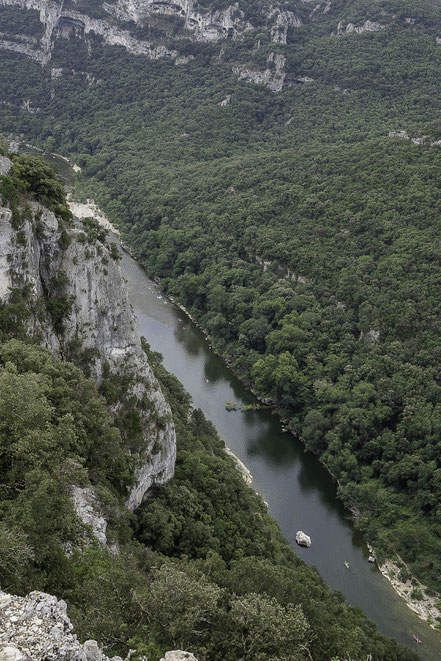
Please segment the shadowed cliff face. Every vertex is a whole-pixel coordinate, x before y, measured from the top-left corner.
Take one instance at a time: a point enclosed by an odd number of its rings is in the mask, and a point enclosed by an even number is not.
[[[140,504],[145,494],[153,484],[166,482],[173,474],[176,450],[175,435],[170,409],[152,372],[140,343],[138,324],[130,305],[126,288],[116,255],[105,243],[90,240],[80,223],[74,225],[67,240],[54,213],[33,202],[30,211],[18,231],[14,225],[12,212],[7,208],[0,207],[0,299],[4,302],[8,300],[11,289],[28,289],[30,306],[33,312],[28,322],[28,332],[44,346],[60,357],[77,361],[87,361],[90,372],[101,384],[105,378],[124,385],[112,406],[116,415],[135,417],[137,440],[135,444],[128,432],[126,440],[129,450],[137,455],[136,482],[129,495],[126,504],[132,511]],[[7,162],[1,164],[3,173],[7,172],[8,166]]]

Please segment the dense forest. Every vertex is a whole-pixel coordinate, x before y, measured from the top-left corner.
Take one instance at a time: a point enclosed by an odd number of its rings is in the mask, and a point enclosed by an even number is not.
[[[144,341],[144,349],[172,407],[178,440],[176,476],[132,515],[124,506],[131,466],[118,425],[112,392],[103,381],[100,389],[80,366],[58,359],[39,346],[26,333],[26,321],[33,312],[26,288],[13,291],[0,310],[0,463],[2,478],[0,493],[0,582],[3,590],[23,594],[31,588],[55,593],[67,600],[71,618],[80,637],[95,637],[108,652],[126,653],[128,647],[157,661],[167,649],[179,647],[192,650],[201,660],[252,661],[282,658],[292,661],[325,660],[338,656],[355,658],[372,653],[375,659],[409,661],[417,658],[414,652],[379,634],[358,608],[350,608],[340,593],[332,593],[315,570],[301,562],[280,534],[260,497],[246,485],[211,424],[207,422],[200,410],[195,410],[180,383],[161,366],[161,359]],[[1,202],[14,210],[14,226],[19,240],[21,214],[35,198],[51,206],[68,233],[70,223],[59,183],[44,164],[34,157],[14,156],[14,167],[7,176],[0,176]],[[93,488],[108,522],[108,546],[101,545],[76,514],[71,496],[73,485]]]
[[[94,196],[117,225],[145,268],[178,298],[211,336],[214,347],[261,397],[275,403],[287,425],[323,462],[339,481],[339,495],[355,514],[355,523],[383,557],[401,556],[414,574],[436,593],[441,583],[441,383],[439,373],[440,283],[440,201],[441,153],[439,148],[441,103],[439,94],[441,1],[335,0],[313,11],[309,3],[291,3],[300,24],[290,24],[285,43],[273,43],[266,19],[267,5],[241,1],[240,6],[254,27],[239,38],[210,43],[193,40],[176,18],[159,17],[152,23],[121,25],[135,37],[154,39],[190,59],[178,66],[169,57],[151,60],[107,44],[97,35],[72,33],[53,42],[50,62],[45,66],[5,49],[0,60],[0,126],[5,132],[72,157],[82,168],[77,193]],[[281,92],[238,79],[237,70],[274,71],[274,54],[283,54],[285,79]],[[36,12],[2,7],[12,34],[35,34]],[[146,516],[164,522],[164,508],[176,498],[170,486]],[[177,540],[179,525],[175,521],[157,541],[166,556]],[[99,1],[73,4],[77,9],[101,18],[106,15]],[[423,146],[387,134],[404,129],[412,136],[428,136]],[[363,27],[366,21],[377,22],[374,31],[346,32],[347,25]],[[201,8],[223,9],[225,2],[203,2]],[[202,532],[216,546],[211,529]]]

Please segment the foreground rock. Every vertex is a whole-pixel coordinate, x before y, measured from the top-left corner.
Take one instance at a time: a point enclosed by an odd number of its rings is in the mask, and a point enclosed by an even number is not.
[[[197,661],[193,654],[186,652],[178,650],[179,651],[171,651],[166,653],[164,658],[159,661]]]
[[[297,531],[296,536],[296,541],[298,545],[309,548],[311,545],[311,538],[306,534],[302,531]]]
[[[48,594],[35,591],[30,593],[27,597],[18,597],[0,591],[0,661],[110,661],[93,639],[81,644],[73,632],[73,627],[67,615],[67,607],[66,602]],[[166,652],[164,661],[198,661],[191,653],[180,651]],[[115,655],[111,661],[122,661],[121,657]],[[130,651],[125,661],[129,661],[132,655]],[[141,661],[147,661],[144,656]]]

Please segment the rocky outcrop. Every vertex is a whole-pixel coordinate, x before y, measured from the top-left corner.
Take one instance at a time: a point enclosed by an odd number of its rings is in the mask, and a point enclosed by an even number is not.
[[[107,541],[106,535],[107,523],[105,519],[100,513],[99,504],[96,495],[90,487],[81,488],[75,485],[72,488],[72,500],[74,505],[75,511],[77,515],[85,525],[90,526],[95,537],[100,543],[105,545]]]
[[[272,43],[287,44],[287,39],[288,30],[291,26],[298,27],[302,26],[302,21],[292,12],[283,10],[278,7],[272,7],[269,17],[274,21],[270,31],[271,37]]]
[[[263,25],[252,25],[237,1],[224,9],[212,9],[202,10],[194,0],[118,0],[114,2],[103,2],[101,9],[102,17],[96,18],[75,10],[75,4],[66,7],[62,0],[0,0],[0,5],[15,6],[23,10],[37,10],[44,28],[42,39],[31,39],[31,43],[23,43],[18,35],[0,34],[0,48],[21,53],[45,65],[50,61],[55,40],[67,37],[72,33],[89,41],[94,36],[100,36],[106,44],[123,47],[132,54],[145,56],[151,59],[170,58],[177,64],[182,65],[193,59],[193,55],[179,54],[179,39],[190,39],[203,42],[216,42],[223,39],[241,39],[247,32],[258,29],[267,32],[271,41],[282,46],[287,43],[288,31],[291,27],[301,27],[302,21],[296,14],[279,6],[268,3]],[[254,68],[252,64],[236,66],[233,70],[241,80],[264,85],[274,92],[282,91],[285,81],[285,56],[281,53],[270,53],[267,59],[267,68],[262,71]],[[163,36],[148,40],[139,39],[130,32],[130,26],[144,27],[151,24],[158,34],[158,17],[174,17],[169,23],[163,19],[159,25],[159,31]],[[52,79],[56,78],[63,74],[63,69],[53,68]],[[169,32],[173,38],[173,49],[166,46],[166,39]],[[182,23],[175,33],[177,18]],[[87,80],[87,84],[94,84],[96,80]],[[298,82],[310,82],[299,78]]]
[[[244,81],[263,85],[274,92],[280,92],[283,88],[286,75],[284,70],[286,58],[283,54],[277,53],[270,53],[267,59],[268,68],[263,71],[252,69],[245,66],[241,66],[233,68],[233,72],[237,75],[239,79]]]
[[[164,45],[139,40],[133,37],[129,32],[106,20],[92,18],[85,14],[64,8],[64,3],[53,0],[0,0],[0,5],[16,6],[22,9],[33,9],[39,11],[41,22],[44,26],[44,34],[41,40],[40,48],[33,49],[10,41],[0,43],[1,48],[18,51],[45,64],[50,60],[54,40],[57,36],[66,37],[71,31],[86,35],[93,33],[102,37],[104,41],[110,45],[120,45],[133,54],[144,55],[152,59],[157,59],[163,57],[176,57],[176,51],[167,49]]]
[[[9,171],[12,166],[12,163],[10,159],[4,156],[0,155],[0,175],[6,175]]]
[[[381,24],[370,20],[366,20],[364,24],[360,26],[356,26],[352,23],[348,23],[345,27],[342,21],[339,22],[337,28],[337,35],[340,35],[353,33],[360,34],[366,32],[376,32],[385,29],[387,26]]]
[[[309,548],[311,545],[311,538],[306,534],[302,531],[297,531],[295,539],[296,539],[296,543],[300,546],[307,547]]]
[[[146,56],[152,59],[167,57],[175,59],[179,57],[177,51],[168,48],[163,44],[135,38],[122,26],[128,22],[140,25],[153,16],[160,14],[182,17],[184,29],[197,41],[216,41],[227,37],[236,39],[254,27],[244,18],[244,14],[237,3],[223,10],[200,12],[193,4],[193,0],[156,1],[148,0],[120,0],[115,4],[103,3],[103,15],[108,14],[108,18],[98,19],[64,6],[64,2],[53,0],[0,0],[0,5],[16,6],[24,10],[31,9],[39,11],[40,20],[44,27],[44,34],[39,45],[33,48],[4,39],[0,44],[1,48],[20,52],[45,64],[50,60],[54,39],[58,37],[66,37],[73,31],[79,36],[93,34],[101,36],[107,45],[120,45],[133,54]]]
[[[379,342],[380,338],[380,332],[381,331],[372,329],[367,331],[363,331],[360,333],[360,337],[359,339],[367,344],[374,344]]]
[[[99,242],[90,243],[79,222],[70,232],[69,244],[54,214],[34,203],[30,218],[22,223],[18,240],[9,209],[0,208],[0,300],[7,301],[11,288],[29,289],[29,305],[36,311],[28,323],[28,332],[44,346],[60,357],[69,359],[87,356],[91,373],[100,383],[105,376],[125,382],[124,399],[113,406],[116,415],[126,408],[137,414],[142,431],[142,447],[136,450],[135,484],[127,498],[127,507],[132,510],[136,508],[152,485],[165,482],[173,476],[176,449],[175,434],[170,411],[141,347],[137,320],[132,310],[119,264],[107,246]],[[63,318],[54,317],[53,310],[59,315],[59,305],[65,310]],[[52,302],[52,307],[40,304],[43,300]],[[93,507],[91,502],[86,502],[82,510],[87,506]]]
[[[178,650],[179,651],[174,651],[166,652],[165,657],[159,661],[197,661],[193,654],[186,652]]]
[[[110,661],[108,657],[100,649],[96,641],[89,640],[81,644],[73,632],[73,627],[67,614],[67,603],[49,594],[33,591],[26,597],[14,596],[0,591],[0,661],[84,661]],[[164,661],[198,661],[191,653],[180,651],[166,652]],[[113,656],[112,661],[122,661],[121,657]],[[130,651],[125,661],[129,661],[133,654]],[[144,656],[140,661],[147,661]]]
[[[8,50],[13,52],[17,52],[23,54],[31,59],[38,61],[42,64],[46,62],[46,57],[45,53],[37,48],[34,48],[25,44],[19,43],[4,39],[0,39],[0,49]]]
[[[403,130],[399,131],[389,131],[388,137],[408,140],[414,144],[420,146],[441,147],[441,140],[434,140],[428,136],[418,136],[420,137],[410,136],[406,131]]]
[[[396,558],[400,565],[399,567],[396,561],[386,560],[382,563],[378,565],[380,571],[388,580],[397,593],[404,599],[408,607],[433,628],[438,628],[438,623],[441,616],[441,611],[438,597],[431,594],[429,589],[418,581],[410,572],[401,558]],[[403,579],[402,569],[404,565],[407,576]]]
[[[118,0],[116,4],[105,4],[104,8],[120,20],[127,21],[132,21],[138,24],[142,24],[154,15],[169,15],[181,18],[185,29],[191,32],[194,38],[199,41],[216,41],[225,37],[238,38],[253,27],[245,18],[244,13],[240,8],[238,2],[222,10],[200,11],[197,3],[191,0]]]

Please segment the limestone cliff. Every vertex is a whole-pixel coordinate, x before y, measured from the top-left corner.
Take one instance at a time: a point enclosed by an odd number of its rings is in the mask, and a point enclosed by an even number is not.
[[[18,597],[0,591],[0,661],[45,661],[61,659],[68,661],[109,661],[109,657],[102,652],[94,639],[81,644],[73,632],[73,627],[67,614],[67,602],[45,593],[34,591],[26,597]],[[169,651],[161,661],[197,661],[191,653],[180,651]],[[121,657],[115,655],[112,661],[122,661]],[[129,652],[126,661],[133,655]],[[140,661],[148,661],[144,658]]]
[[[26,13],[37,12],[43,29],[42,35],[27,36],[9,33],[7,29],[0,30],[0,49],[18,52],[45,65],[50,62],[56,40],[74,36],[87,40],[100,38],[108,45],[121,46],[131,53],[154,59],[166,57],[172,59],[177,64],[185,64],[193,58],[179,52],[181,42],[191,41],[216,43],[226,39],[235,40],[243,39],[247,33],[263,30],[268,36],[269,41],[280,46],[286,44],[289,27],[300,27],[303,21],[292,11],[285,10],[284,6],[263,0],[259,17],[247,15],[239,1],[219,10],[214,6],[202,9],[194,0],[119,0],[113,2],[103,2],[88,14],[83,3],[79,6],[74,0],[0,0],[0,6],[14,7]],[[283,86],[284,73],[279,70],[284,64],[284,56],[275,55],[280,59],[280,67],[274,74],[270,66],[265,72],[252,72],[248,75],[239,75],[244,80],[263,84],[273,91],[280,91]],[[152,27],[156,36],[138,37],[146,27]]]
[[[29,34],[20,34],[4,25],[0,27],[0,49],[18,52],[46,66],[51,62],[58,41],[74,36],[85,41],[90,53],[93,44],[101,41],[111,46],[119,46],[133,54],[151,59],[168,58],[178,65],[183,65],[194,59],[195,55],[188,55],[188,42],[205,42],[217,47],[212,53],[222,59],[224,45],[229,41],[248,41],[252,50],[229,60],[232,71],[242,80],[263,85],[275,93],[300,82],[313,82],[303,75],[302,71],[285,71],[287,46],[296,42],[298,29],[309,24],[312,36],[314,25],[321,21],[330,35],[346,36],[385,30],[395,21],[404,21],[408,27],[414,25],[416,18],[402,18],[380,9],[361,24],[351,22],[350,4],[343,6],[330,0],[292,0],[262,0],[252,3],[241,0],[219,3],[214,0],[200,3],[195,0],[98,0],[90,5],[83,0],[0,0],[0,7],[15,8],[23,13],[23,25],[30,18],[40,26]],[[262,45],[268,66],[262,68],[262,59],[257,56]],[[63,76],[63,69],[54,64],[54,76]],[[90,73],[81,71],[87,79]]]
[[[173,476],[176,448],[175,433],[170,411],[141,347],[137,321],[130,304],[127,291],[115,251],[104,242],[92,241],[78,220],[66,235],[54,213],[33,202],[19,229],[14,224],[10,208],[0,208],[0,301],[8,301],[11,289],[26,289],[33,314],[27,323],[29,333],[43,345],[62,358],[87,361],[91,373],[100,384],[104,377],[124,382],[124,393],[113,406],[115,415],[127,411],[137,416],[142,438],[131,448],[131,438],[127,439],[129,449],[137,456],[135,475],[136,481],[127,498],[127,507],[132,510],[137,507],[152,484],[164,483]],[[5,159],[0,165],[3,174],[9,167]],[[90,498],[84,498],[84,508],[91,507]]]

